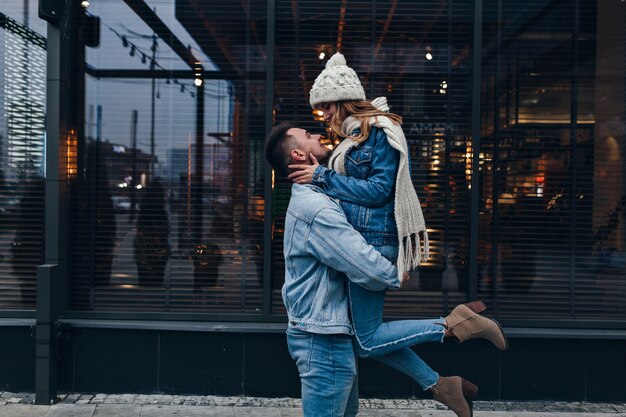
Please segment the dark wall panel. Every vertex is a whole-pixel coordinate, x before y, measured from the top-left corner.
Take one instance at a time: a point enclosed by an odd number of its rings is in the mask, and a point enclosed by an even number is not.
[[[614,340],[610,341],[591,341],[587,342],[587,400],[600,402],[611,401],[623,401],[626,397],[626,341],[622,340]]]
[[[502,355],[501,382],[501,398],[513,400],[559,400],[574,401],[584,399],[585,391],[585,342],[581,340],[557,340],[519,339],[510,344],[509,350]]]
[[[237,395],[241,393],[243,373],[243,335],[228,333],[160,332],[159,378],[159,391],[174,394],[229,395]]]
[[[131,393],[149,393],[158,391],[157,379],[158,371],[158,332],[140,330],[92,329],[80,329],[74,332],[74,358],[75,391],[80,392]]]
[[[35,388],[35,343],[34,338],[30,335],[32,331],[30,327],[0,327],[0,357],[2,361],[2,365],[0,373],[0,391],[18,392],[22,391],[33,392]]]

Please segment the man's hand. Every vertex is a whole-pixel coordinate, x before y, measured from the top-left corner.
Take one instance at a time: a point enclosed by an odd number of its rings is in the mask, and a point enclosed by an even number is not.
[[[401,282],[401,286],[405,284],[409,281],[410,277],[411,276],[407,273],[409,272],[404,272],[402,278]]]
[[[292,180],[294,183],[303,184],[307,184],[312,182],[314,172],[319,165],[318,161],[314,155],[310,154],[312,165],[296,164],[289,165],[288,168],[296,171],[289,174],[287,178]]]

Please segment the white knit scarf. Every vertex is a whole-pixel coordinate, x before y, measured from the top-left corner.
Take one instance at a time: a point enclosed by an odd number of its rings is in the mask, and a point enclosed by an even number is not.
[[[428,259],[429,255],[429,246],[428,235],[422,209],[410,176],[408,158],[408,145],[401,126],[396,124],[390,119],[386,117],[372,117],[369,122],[370,126],[376,126],[383,129],[386,134],[389,144],[400,153],[400,159],[395,186],[395,218],[397,226],[399,249],[397,265],[400,280],[404,271],[409,271]],[[328,168],[335,170],[339,174],[346,175],[345,164],[345,157],[351,148],[360,146],[348,136],[334,150],[328,162]],[[357,118],[350,116],[343,122],[342,131],[349,136],[355,129],[360,128],[360,123]],[[388,112],[389,108],[385,97],[380,97],[372,101],[373,105],[383,111]],[[420,241],[420,231],[423,236],[423,247]]]

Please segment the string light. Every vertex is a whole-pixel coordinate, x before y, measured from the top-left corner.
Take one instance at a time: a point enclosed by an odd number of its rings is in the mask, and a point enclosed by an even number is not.
[[[124,48],[130,47],[129,54],[131,56],[138,56],[142,64],[150,64],[151,67],[159,69],[163,71],[167,71],[167,69],[161,65],[154,59],[143,51],[144,50],[128,39],[127,35],[122,35],[112,27],[103,22],[103,24],[111,30],[121,41]],[[194,70],[195,77],[191,84],[186,84],[176,79],[171,80],[167,77],[166,84],[170,84],[173,83],[180,86],[180,92],[183,93],[188,92],[193,99],[197,96],[193,91],[193,86],[200,87],[205,82],[202,78],[202,71],[203,71],[201,63],[197,61]],[[156,45],[154,42],[149,49],[154,52],[156,49]],[[228,97],[218,94],[211,97],[218,98],[218,99]],[[232,86],[229,86],[228,96],[232,96]],[[156,99],[160,98],[160,92],[156,92]],[[187,47],[191,50],[191,46]],[[205,94],[210,94],[206,91]]]

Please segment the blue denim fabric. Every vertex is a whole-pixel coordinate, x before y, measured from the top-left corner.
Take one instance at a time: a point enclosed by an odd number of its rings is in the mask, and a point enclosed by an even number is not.
[[[445,322],[442,318],[423,320],[403,320],[387,322],[383,322],[383,308],[385,297],[385,291],[371,291],[353,283],[349,283],[349,294],[353,324],[355,333],[356,349],[359,356],[364,357],[372,357],[406,374],[412,378],[424,389],[428,389],[436,383],[439,377],[437,373],[431,368],[409,347],[416,344],[427,342],[442,342],[445,331],[443,326]],[[377,249],[389,260],[393,262],[397,259],[398,246],[378,246]]]
[[[316,168],[311,183],[322,188],[326,194],[339,200],[349,222],[363,235],[367,242],[373,245],[380,245],[397,244],[398,240],[394,211],[395,182],[399,164],[400,153],[392,148],[388,142],[386,134],[382,128],[373,127],[368,137],[360,146],[352,148],[346,155],[345,162],[346,175],[341,175],[330,169],[320,166]]]
[[[289,328],[287,332],[287,338],[288,348],[291,356],[296,362],[300,374],[302,403],[304,417],[351,417],[356,416],[358,409],[358,401],[356,361],[351,337],[339,334],[335,335],[316,334]]]
[[[362,235],[349,224],[340,206],[317,186],[294,184],[285,220],[284,243],[285,267],[285,283],[282,289],[282,294],[289,318],[289,327],[314,333],[331,334],[335,333],[352,334],[352,325],[349,318],[346,281],[342,273],[351,281],[371,290],[380,291],[389,288],[399,288],[399,282],[396,267],[365,241]]]

